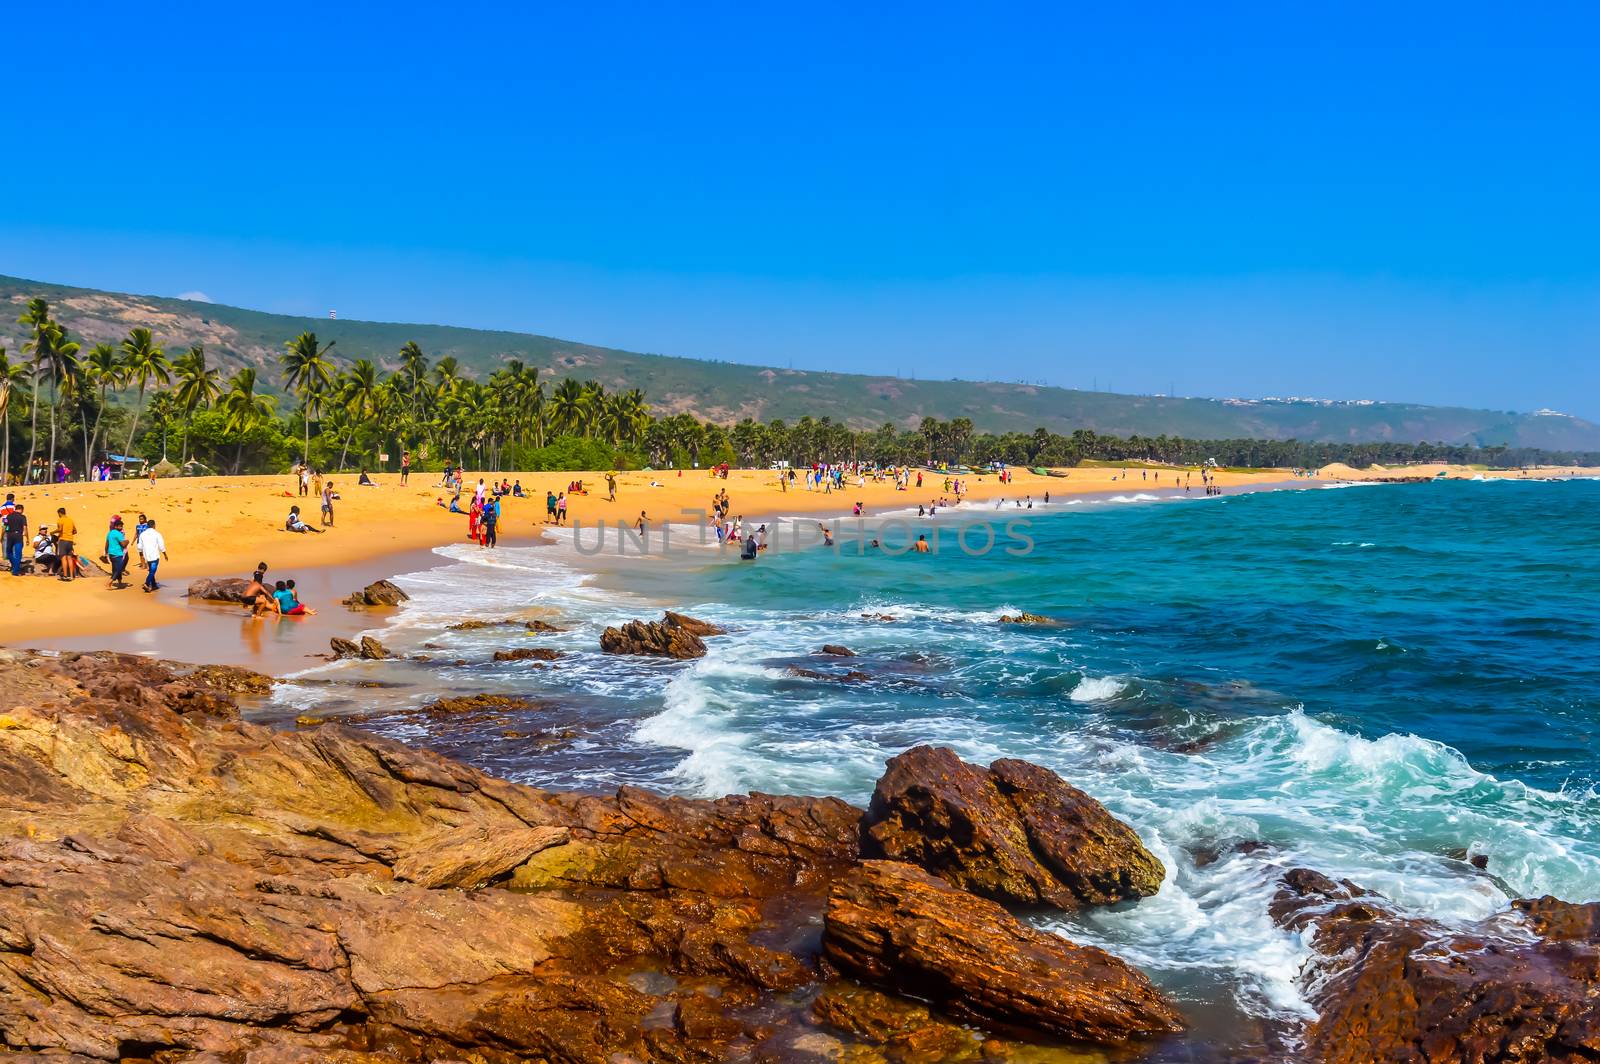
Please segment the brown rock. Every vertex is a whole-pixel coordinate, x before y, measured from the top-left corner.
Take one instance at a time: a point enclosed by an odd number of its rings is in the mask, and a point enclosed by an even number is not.
[[[696,636],[703,637],[725,634],[725,629],[711,623],[669,610],[664,612],[663,623],[685,630]]]
[[[199,666],[187,672],[186,679],[225,694],[265,695],[270,693],[272,688],[278,681],[274,678],[246,668],[215,664]]]
[[[1287,874],[1273,911],[1289,927],[1316,926],[1312,944],[1318,955],[1301,976],[1318,1018],[1306,1031],[1307,1058],[1327,1064],[1354,1064],[1375,1061],[1441,1061],[1576,1064],[1595,1060],[1600,1046],[1600,903],[1576,905],[1549,898],[1515,902],[1512,914],[1461,931],[1401,913],[1379,896],[1308,870],[1296,869]]]
[[[384,659],[393,657],[392,653],[381,642],[370,636],[362,636],[359,645],[359,654],[362,659]]]
[[[1004,616],[999,617],[999,623],[1004,624],[1025,625],[1051,627],[1063,627],[1065,623],[1055,618],[1024,612]]]
[[[565,629],[539,619],[535,619],[525,622],[524,626],[527,631],[538,633],[557,633],[565,631]]]
[[[706,648],[700,633],[713,626],[668,611],[660,622],[629,621],[619,627],[608,627],[603,631],[600,642],[602,651],[609,653],[689,659],[705,656]]]
[[[552,648],[540,647],[526,647],[507,650],[494,651],[493,660],[498,661],[515,661],[532,659],[544,661],[551,661],[559,659],[564,656],[563,652]]]
[[[396,860],[393,866],[394,878],[428,887],[454,887],[470,889],[484,886],[506,875],[540,851],[566,843],[570,837],[567,827],[550,826],[516,829],[491,834],[474,825],[458,829],[448,829],[419,840],[413,850]]]
[[[908,864],[870,860],[835,884],[828,900],[823,941],[824,957],[841,972],[868,984],[925,1000],[951,1015],[1001,1031],[1041,1031],[1077,1040],[1113,1045],[1182,1030],[1182,1018],[1141,973],[1103,951],[1026,927],[996,904],[967,893]]]
[[[821,647],[819,653],[823,655],[845,657],[852,657],[857,656],[855,651],[843,646],[834,644],[826,644]]]
[[[1159,890],[1165,870],[1132,830],[1095,801],[1048,770],[1019,760],[998,760],[987,770],[963,762],[949,749],[919,746],[892,759],[878,784],[864,822],[866,847],[875,855],[913,863],[962,888],[1002,901],[1021,904],[1050,904],[1067,909],[1150,896]]]
[[[337,659],[358,658],[362,656],[361,649],[354,641],[344,638],[335,636],[330,638],[330,646],[333,656]]]
[[[197,598],[209,601],[226,602],[243,604],[245,591],[251,581],[240,578],[205,578],[192,581],[186,593],[187,597]]]
[[[409,595],[390,580],[384,579],[371,583],[361,591],[354,593],[343,600],[344,604],[353,607],[396,606],[409,599]]]
[[[487,710],[492,711],[517,711],[535,709],[538,704],[520,697],[494,694],[474,694],[476,695],[447,697],[425,704],[417,712],[432,715],[450,715]]]

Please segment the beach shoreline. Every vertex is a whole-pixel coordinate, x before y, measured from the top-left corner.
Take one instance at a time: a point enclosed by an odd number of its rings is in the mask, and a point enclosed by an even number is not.
[[[302,599],[320,611],[314,619],[268,622],[307,631],[304,640],[325,647],[327,638],[372,627],[376,614],[348,611],[339,601],[374,580],[441,564],[435,549],[464,542],[467,518],[436,505],[444,497],[434,474],[419,474],[405,487],[396,474],[373,474],[377,488],[356,487],[355,476],[338,475],[337,523],[326,535],[283,533],[281,516],[295,503],[314,524],[312,501],[287,492],[288,476],[217,477],[36,486],[14,489],[35,528],[63,505],[80,525],[81,554],[98,556],[94,542],[114,512],[130,522],[142,511],[157,519],[172,557],[158,569],[163,589],[152,595],[139,592],[143,572],[131,564],[126,590],[108,590],[102,577],[87,577],[72,584],[36,576],[0,577],[0,645],[62,650],[121,649],[150,654],[176,645],[187,658],[225,664],[282,664],[283,655],[264,648],[297,639],[241,637],[235,650],[213,624],[216,606],[192,603],[183,597],[190,582],[200,578],[247,575],[259,560],[270,563],[269,576],[297,579]],[[703,521],[715,492],[728,490],[732,515],[744,515],[747,531],[773,520],[846,524],[857,500],[870,520],[907,516],[943,495],[944,474],[925,473],[922,489],[896,490],[892,483],[847,484],[839,491],[780,490],[774,470],[733,470],[725,480],[702,471],[619,473],[617,501],[606,499],[601,472],[506,473],[493,476],[521,483],[528,497],[505,499],[500,544],[517,547],[546,540],[542,496],[582,481],[588,493],[570,496],[569,517],[586,525],[630,526],[642,512],[681,531]],[[1022,498],[1043,508],[1046,493],[1053,499],[1178,494],[1187,476],[1190,496],[1200,494],[1193,470],[1129,466],[1076,468],[1050,477],[1019,469],[1006,484],[993,474],[964,476],[967,504],[945,512],[969,518],[998,514],[1018,517],[1026,508],[993,509],[978,505]],[[1524,472],[1428,466],[1403,469],[1334,470],[1315,480],[1286,470],[1218,471],[1212,474],[1224,491],[1314,487],[1323,481],[1352,483],[1434,479],[1440,472],[1451,478],[1523,478]],[[588,570],[595,562],[562,535],[554,538],[578,568]],[[1548,475],[1594,475],[1598,471],[1561,469]]]

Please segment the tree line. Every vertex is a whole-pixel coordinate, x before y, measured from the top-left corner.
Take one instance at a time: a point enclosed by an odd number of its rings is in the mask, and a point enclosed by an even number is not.
[[[888,424],[860,430],[826,417],[719,424],[685,414],[655,415],[641,390],[609,391],[596,381],[554,380],[512,358],[482,381],[467,376],[452,356],[433,360],[413,341],[399,348],[388,372],[366,357],[341,367],[331,358],[334,345],[307,331],[287,342],[275,370],[284,395],[273,394],[257,367],[244,366],[225,379],[198,343],[173,356],[148,328],[135,327],[117,344],[97,343],[85,351],[52,316],[48,302],[36,297],[18,320],[29,332],[17,363],[0,347],[0,469],[23,470],[81,459],[86,470],[108,452],[201,466],[214,472],[279,472],[300,459],[322,469],[397,467],[401,450],[410,450],[417,469],[460,463],[481,470],[579,469],[861,462],[883,465],[984,465],[1074,466],[1086,461],[1146,461],[1188,465],[1316,468],[1337,461],[1358,467],[1419,462],[1483,463],[1491,465],[1600,464],[1597,453],[1419,443],[1323,443],[1258,439],[1196,440],[1164,435],[1119,437],[1091,431],[979,433],[970,418],[924,418],[915,429]]]

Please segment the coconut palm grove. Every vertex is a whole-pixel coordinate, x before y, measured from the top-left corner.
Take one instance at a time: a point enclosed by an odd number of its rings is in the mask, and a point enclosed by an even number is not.
[[[16,362],[0,347],[0,463],[9,484],[72,478],[102,462],[124,469],[153,467],[162,474],[275,473],[300,460],[320,469],[395,469],[406,450],[419,470],[463,463],[484,470],[581,470],[850,461],[895,465],[1015,464],[1060,467],[1095,461],[1313,468],[1336,461],[1363,468],[1375,463],[1450,462],[1508,466],[1600,463],[1600,453],[1399,442],[1334,443],[1256,439],[1196,440],[1166,435],[1117,437],[1089,431],[988,434],[966,417],[863,429],[822,417],[723,424],[684,413],[655,412],[641,390],[618,391],[509,359],[484,380],[472,379],[452,356],[433,359],[413,340],[391,354],[388,373],[371,357],[347,357],[309,331],[287,339],[275,373],[246,365],[225,379],[198,343],[173,352],[148,327],[132,327],[119,344],[82,345],[56,319],[46,298],[35,297],[18,320],[30,334]]]

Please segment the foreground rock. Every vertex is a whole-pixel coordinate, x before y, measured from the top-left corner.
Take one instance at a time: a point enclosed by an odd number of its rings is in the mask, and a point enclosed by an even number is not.
[[[527,660],[552,661],[560,659],[564,656],[563,652],[553,648],[541,647],[527,647],[496,651],[493,655],[493,661],[512,661]]]
[[[874,793],[864,824],[866,848],[874,855],[915,864],[957,886],[1006,903],[1053,905],[1067,910],[1151,896],[1158,891],[1166,871],[1130,827],[1112,816],[1103,806],[1046,769],[1018,760],[998,760],[986,770],[961,761],[950,749],[919,746],[891,760]]]
[[[358,608],[365,607],[396,606],[405,601],[409,601],[410,596],[390,580],[382,579],[372,583],[362,590],[354,593],[342,601],[345,605]]]
[[[241,578],[205,578],[192,581],[186,593],[187,597],[219,602],[228,602],[241,604],[245,603],[244,592],[251,582]]]
[[[927,1000],[950,1015],[1003,1031],[1027,1026],[1077,1040],[1116,1044],[1182,1030],[1181,1017],[1141,973],[1099,949],[1075,945],[1062,938],[1026,927],[996,904],[960,890],[908,864],[868,860],[833,887],[827,907],[823,946],[824,956],[845,975]]]
[[[635,620],[618,627],[607,627],[601,635],[601,650],[607,653],[690,659],[704,656],[707,650],[702,637],[723,634],[723,630],[715,625],[668,610],[661,621],[649,622]]]
[[[947,979],[960,992],[936,996],[935,1007],[1010,1028],[1121,1040],[1140,1030],[1169,1030],[1134,972],[1020,925],[993,906],[901,866],[898,880],[860,864],[861,812],[838,800],[750,795],[707,801],[668,799],[627,787],[608,797],[556,793],[507,783],[428,753],[332,723],[285,733],[246,723],[216,684],[131,655],[0,656],[0,1042],[13,1055],[79,1059],[416,1062],[809,1060],[818,1037],[835,1046],[879,1044],[916,1061],[972,1055],[977,1041],[954,1021],[894,995],[932,993],[926,980]],[[827,981],[814,942],[827,907],[831,953],[882,988],[869,996]],[[1069,974],[1070,995],[1039,964]],[[1103,1010],[1095,994],[1122,1000],[1121,1012]],[[984,1055],[1004,1060],[1001,1043],[983,1042]],[[985,964],[952,966],[962,951]]]
[[[1600,903],[1576,905],[1549,898],[1514,902],[1513,911],[1463,932],[1403,914],[1378,895],[1305,869],[1288,872],[1273,908],[1278,921],[1295,929],[1316,928],[1311,942],[1319,957],[1302,973],[1302,983],[1320,1018],[1306,1032],[1308,1058],[1329,1064],[1377,1061],[1445,1061],[1576,1064],[1600,1059]]]

